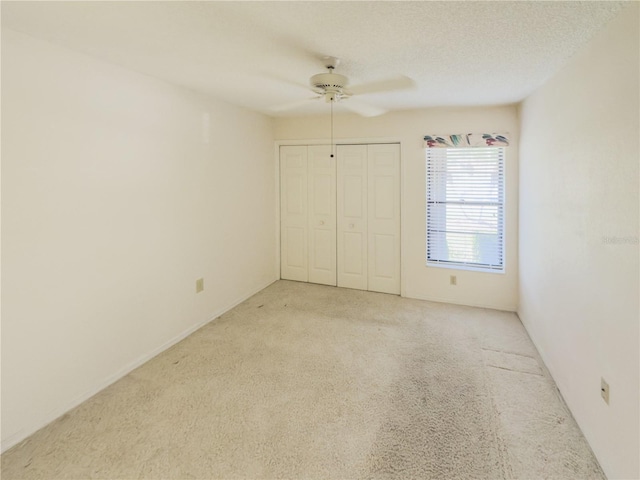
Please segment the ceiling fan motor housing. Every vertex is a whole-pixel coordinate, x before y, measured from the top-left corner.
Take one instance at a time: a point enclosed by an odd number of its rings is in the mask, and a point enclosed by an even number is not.
[[[319,94],[332,93],[343,93],[343,89],[348,85],[348,78],[342,75],[333,73],[324,73],[315,75],[310,78],[310,83],[313,91]]]

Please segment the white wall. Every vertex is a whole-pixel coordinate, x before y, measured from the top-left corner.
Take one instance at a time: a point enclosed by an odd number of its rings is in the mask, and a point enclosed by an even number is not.
[[[348,114],[336,115],[334,122],[335,136],[338,142],[342,139],[393,139],[401,142],[402,184],[401,226],[402,230],[402,295],[408,297],[516,311],[517,302],[517,285],[518,271],[517,260],[518,196],[517,192],[518,172],[518,125],[517,110],[515,106],[488,108],[443,108],[389,113],[380,117],[366,118]],[[425,134],[470,133],[494,132],[510,132],[512,141],[506,155],[506,273],[502,274],[447,269],[425,266],[426,246],[426,209],[425,156],[422,139]],[[276,138],[284,144],[291,140],[327,139],[329,135],[329,116],[276,118]],[[457,286],[450,286],[449,277],[454,273],[457,277]]]
[[[199,326],[276,279],[276,207],[273,122],[268,117],[240,109],[3,28],[2,47],[2,448],[9,447]],[[205,277],[205,291],[195,295],[195,279]],[[202,115],[211,115],[208,126]]]
[[[520,304],[518,312],[607,475],[611,478],[640,478],[639,455],[639,283],[638,225],[639,221],[639,44],[638,3],[634,2],[558,74],[524,102],[521,109],[520,198]],[[610,406],[605,404],[599,393],[601,376],[610,383]]]

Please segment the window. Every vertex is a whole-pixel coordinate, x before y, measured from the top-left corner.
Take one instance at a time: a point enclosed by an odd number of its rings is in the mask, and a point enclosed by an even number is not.
[[[427,265],[445,266],[497,272],[504,272],[504,161],[505,149],[501,147],[480,147],[476,148],[426,148],[427,195]]]

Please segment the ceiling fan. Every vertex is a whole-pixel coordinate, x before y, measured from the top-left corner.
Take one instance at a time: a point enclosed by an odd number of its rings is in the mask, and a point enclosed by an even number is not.
[[[326,102],[331,104],[339,102],[346,108],[362,116],[369,117],[380,115],[386,112],[386,110],[352,98],[359,95],[407,89],[415,87],[415,81],[405,76],[401,76],[350,87],[348,77],[334,72],[340,61],[337,57],[324,57],[324,65],[328,72],[314,75],[309,80],[310,88],[317,96],[271,108],[274,111],[285,111],[301,107],[311,102],[324,98]]]

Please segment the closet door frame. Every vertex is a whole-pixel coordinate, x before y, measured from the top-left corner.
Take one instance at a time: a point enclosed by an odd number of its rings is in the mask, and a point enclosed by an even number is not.
[[[335,145],[361,145],[384,144],[398,144],[400,149],[400,259],[400,296],[406,296],[404,292],[406,283],[405,278],[404,257],[403,252],[406,247],[406,243],[404,210],[405,198],[404,193],[405,173],[404,160],[405,156],[405,152],[403,140],[398,137],[382,137],[378,138],[364,137],[341,138]],[[283,140],[279,140],[274,143],[274,158],[275,170],[274,174],[276,187],[275,189],[276,211],[276,234],[274,274],[274,278],[278,279],[282,278],[281,271],[281,209],[280,192],[281,188],[280,181],[280,147],[285,146],[298,146],[329,145],[330,139],[315,139]]]

